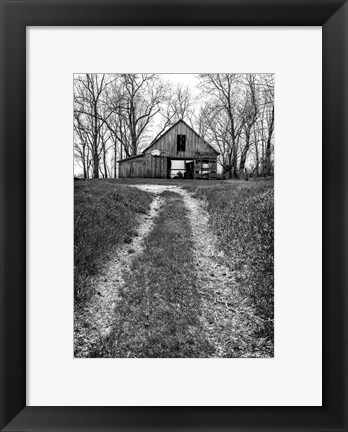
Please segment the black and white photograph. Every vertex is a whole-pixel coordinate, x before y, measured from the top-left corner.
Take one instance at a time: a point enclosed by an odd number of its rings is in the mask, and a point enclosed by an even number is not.
[[[275,112],[274,107],[275,73],[206,73],[184,74],[136,73],[99,73],[75,73],[73,77],[74,235],[74,358],[274,358],[274,191]]]

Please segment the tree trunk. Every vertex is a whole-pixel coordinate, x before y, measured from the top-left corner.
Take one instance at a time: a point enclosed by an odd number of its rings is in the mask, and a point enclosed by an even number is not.
[[[254,125],[254,137],[255,147],[256,165],[256,174],[258,178],[259,176],[259,154],[258,143],[255,124]]]
[[[93,177],[95,178],[99,178],[99,166],[98,145],[98,118],[96,105],[95,103],[94,110],[94,126],[93,147],[93,152],[94,150],[93,160],[94,164],[93,169]]]
[[[104,178],[108,178],[107,166],[106,157],[105,145],[105,141],[103,139],[103,157],[104,173]]]
[[[114,147],[114,178],[118,177],[117,176],[117,142],[115,138]]]
[[[230,165],[224,164],[223,167],[223,174],[224,174],[226,179],[230,179],[234,176],[233,175],[232,173],[233,169],[232,165]]]
[[[245,145],[242,152],[241,156],[240,161],[239,171],[242,173],[244,171],[246,160],[250,145],[250,130],[246,130],[245,135],[246,140]]]
[[[266,158],[265,156],[266,162],[266,168],[265,172],[267,176],[272,174],[271,157],[271,144],[273,131],[274,125],[274,108],[273,106],[271,118],[268,130],[267,144],[266,147]]]
[[[99,159],[97,149],[95,145],[94,149],[93,162],[93,178],[99,178]]]
[[[238,162],[237,158],[237,154],[238,153],[234,152],[232,160],[231,174],[231,178],[238,178],[238,165],[237,167]]]
[[[86,161],[86,146],[87,145],[83,144],[82,157],[83,170],[83,174],[84,178],[87,178],[87,171],[86,166],[87,168]]]
[[[86,162],[87,174],[86,178],[89,179],[90,175],[90,149],[91,148],[87,147],[87,155]]]
[[[132,142],[132,156],[136,156],[137,152],[137,143],[135,135],[132,134],[132,138],[131,136]]]
[[[135,107],[132,99],[130,102],[129,121],[130,130],[131,142],[131,156],[136,156],[137,154],[137,146],[136,127],[135,111]]]

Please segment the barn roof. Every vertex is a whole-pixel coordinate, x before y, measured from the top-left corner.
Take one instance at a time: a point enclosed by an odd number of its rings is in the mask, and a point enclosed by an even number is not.
[[[171,126],[158,137],[146,148],[143,151],[143,153],[148,150],[160,139],[166,134],[179,123],[181,122],[185,124],[191,131],[204,141],[205,144],[212,148],[217,155],[219,154],[213,146],[212,146],[206,141],[189,125],[182,119],[179,119],[178,121]]]
[[[126,158],[118,160],[117,162],[121,162],[126,161],[137,158],[144,156],[144,153],[140,153],[140,154]]]

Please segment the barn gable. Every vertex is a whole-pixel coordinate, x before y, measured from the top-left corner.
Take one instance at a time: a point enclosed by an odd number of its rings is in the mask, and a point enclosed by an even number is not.
[[[185,121],[179,120],[158,138],[154,141],[138,156],[119,161],[119,177],[138,177],[161,178],[176,178],[215,179],[217,171],[217,160],[218,152],[192,129]]]
[[[199,136],[197,132],[192,128],[183,120],[179,120],[146,148],[143,152],[144,153],[155,150],[159,151],[167,156],[176,157],[194,158],[195,154],[214,155],[218,155],[218,153],[212,146]],[[178,136],[184,136],[185,143],[181,142],[181,147],[179,147],[178,140]]]

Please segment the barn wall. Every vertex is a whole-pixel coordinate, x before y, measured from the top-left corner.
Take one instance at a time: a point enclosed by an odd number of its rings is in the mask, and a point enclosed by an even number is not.
[[[145,154],[146,166],[146,177],[155,178],[167,178],[167,158],[165,157],[155,157],[150,154],[151,153],[147,153]]]
[[[132,159],[127,161],[119,162],[119,178],[145,177],[146,171],[145,159],[144,157],[140,157],[138,158]]]

